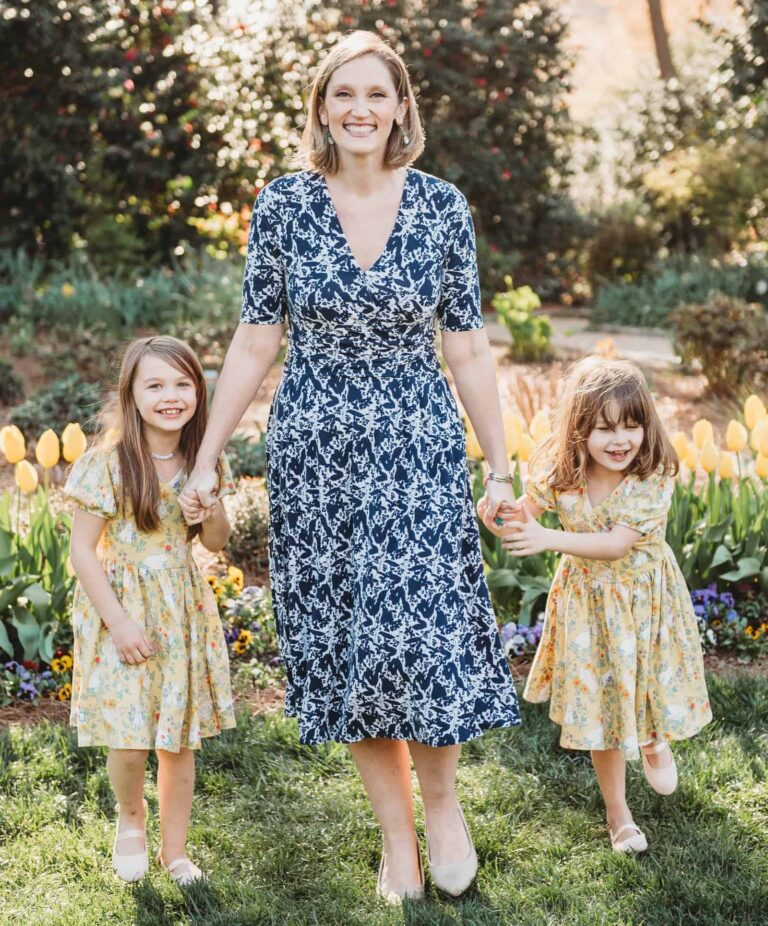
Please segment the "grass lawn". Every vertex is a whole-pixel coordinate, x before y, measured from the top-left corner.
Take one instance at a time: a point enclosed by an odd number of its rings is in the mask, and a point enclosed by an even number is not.
[[[632,926],[768,924],[768,679],[711,677],[710,685],[716,720],[703,734],[677,749],[682,784],[673,798],[661,799],[649,789],[634,765],[629,786],[631,806],[650,839],[651,850],[639,858],[619,856],[610,851],[596,783],[587,757],[559,750],[556,731],[542,707],[525,705],[523,727],[514,731],[495,731],[465,748],[458,787],[481,859],[477,884],[460,902],[449,902],[428,888],[427,899],[398,911],[378,903],[374,891],[380,848],[378,833],[346,748],[337,745],[312,750],[298,745],[295,725],[279,717],[241,717],[238,729],[205,744],[200,758],[190,854],[210,872],[210,883],[181,892],[156,868],[139,886],[125,887],[111,873],[112,799],[101,751],[77,749],[69,729],[49,723],[0,732],[0,923],[39,926],[206,924],[212,926],[255,924],[353,926],[476,924],[480,926]],[[155,786],[147,784],[147,796],[156,817]],[[150,822],[150,846],[156,845],[157,826]]]

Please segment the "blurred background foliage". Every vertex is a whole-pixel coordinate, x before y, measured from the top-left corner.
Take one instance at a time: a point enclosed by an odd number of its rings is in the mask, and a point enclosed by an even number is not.
[[[468,195],[475,218],[484,301],[489,307],[511,273],[519,286],[531,286],[542,301],[590,305],[596,323],[671,327],[673,311],[683,304],[706,303],[713,291],[761,305],[768,299],[765,246],[768,229],[768,161],[764,155],[768,118],[768,0],[733,0],[730,25],[704,18],[667,38],[629,84],[608,94],[600,112],[579,122],[569,112],[576,55],[567,19],[578,3],[547,0],[341,0],[330,7],[314,0],[122,0],[11,0],[0,11],[0,124],[11,143],[0,146],[0,318],[16,351],[33,343],[37,324],[70,326],[73,317],[91,330],[114,332],[163,326],[202,340],[224,341],[236,315],[237,288],[252,200],[269,180],[286,171],[304,122],[303,100],[315,67],[338,37],[355,27],[377,31],[405,56],[427,128],[427,148],[417,166],[456,183]],[[647,2],[662,15],[670,3]],[[214,327],[199,333],[202,317]]]

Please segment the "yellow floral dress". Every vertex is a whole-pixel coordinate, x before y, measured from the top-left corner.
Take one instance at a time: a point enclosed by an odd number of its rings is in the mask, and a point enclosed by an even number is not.
[[[525,493],[540,508],[556,511],[565,530],[575,532],[609,531],[614,525],[624,525],[643,535],[626,556],[616,561],[596,561],[563,554],[550,590],[541,640],[523,696],[532,703],[550,700],[550,719],[562,726],[560,744],[566,748],[584,750],[621,749],[630,759],[639,757],[639,745],[658,739],[670,741],[691,737],[711,720],[698,628],[687,586],[671,549],[664,539],[668,511],[674,486],[673,478],[658,474],[642,480],[630,473],[605,500],[592,509],[584,486],[573,492],[556,493],[544,478],[530,477]]]
[[[80,584],[76,585],[73,603],[74,656],[71,724],[77,728],[80,746],[106,746],[118,749],[162,749],[177,753],[182,748],[199,749],[201,739],[235,726],[226,644],[213,592],[193,560],[185,523],[177,497],[185,479],[183,470],[173,480],[160,482],[160,528],[150,533],[138,531],[131,516],[119,511],[119,463],[115,448],[90,450],[75,463],[64,490],[82,508],[107,520],[97,551],[115,595],[129,616],[144,629],[156,653],[139,666],[120,662],[110,635]],[[234,485],[226,458],[220,496],[234,493]]]

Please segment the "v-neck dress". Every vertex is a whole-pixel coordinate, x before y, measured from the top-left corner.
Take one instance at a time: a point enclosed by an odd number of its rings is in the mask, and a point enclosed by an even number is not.
[[[564,530],[583,533],[607,531],[620,524],[640,533],[642,537],[623,558],[613,561],[587,560],[569,554],[562,557],[550,590],[541,640],[523,696],[532,702],[550,701],[550,718],[561,726],[561,746],[572,749],[591,750],[621,749],[630,759],[639,757],[639,746],[658,739],[670,741],[691,737],[711,720],[698,627],[686,583],[664,534],[674,483],[672,477],[656,474],[644,479],[628,474],[611,494],[593,508],[584,485],[573,492],[556,492],[549,486],[546,474],[531,476],[525,493],[539,507],[557,512]]]
[[[470,740],[487,728],[519,724],[519,709],[486,586],[466,460],[464,431],[435,350],[435,321],[447,332],[482,328],[474,233],[467,201],[454,185],[409,168],[396,221],[382,254],[366,272],[359,267],[347,242],[323,176],[306,171],[273,180],[257,197],[250,229],[241,322],[276,325],[289,318],[289,344],[282,376],[271,408],[266,440],[270,510],[270,571],[279,640],[287,674],[286,714],[297,717],[303,744],[382,737],[442,746]]]

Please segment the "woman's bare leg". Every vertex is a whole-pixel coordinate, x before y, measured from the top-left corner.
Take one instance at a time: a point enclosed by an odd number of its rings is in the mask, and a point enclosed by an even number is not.
[[[459,807],[455,789],[457,769],[461,750],[461,746],[433,747],[412,741],[409,745],[419,782],[429,836],[431,860],[434,865],[445,865],[465,861],[471,849],[459,812]]]
[[[417,841],[414,822],[409,748],[405,742],[387,739],[367,739],[349,746],[375,814],[381,826],[386,857],[385,880],[390,890],[401,894],[421,886],[417,852]]]

